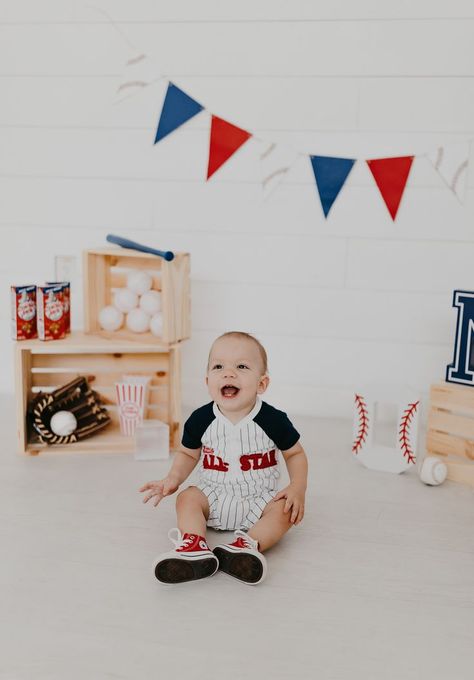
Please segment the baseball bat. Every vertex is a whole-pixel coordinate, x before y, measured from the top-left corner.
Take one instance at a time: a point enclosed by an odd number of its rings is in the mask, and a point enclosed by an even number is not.
[[[122,247],[136,250],[142,252],[153,254],[162,257],[167,261],[170,261],[174,259],[174,253],[170,251],[163,251],[152,248],[113,234],[108,234],[105,239],[109,242]]]

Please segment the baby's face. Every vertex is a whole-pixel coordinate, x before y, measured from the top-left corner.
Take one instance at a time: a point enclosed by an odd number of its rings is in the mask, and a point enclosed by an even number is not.
[[[268,376],[263,375],[263,362],[257,345],[251,339],[231,336],[217,339],[212,347],[210,357],[206,380],[210,395],[224,414],[231,414],[243,417],[250,412],[255,404],[257,394],[261,394],[266,390],[269,380]]]

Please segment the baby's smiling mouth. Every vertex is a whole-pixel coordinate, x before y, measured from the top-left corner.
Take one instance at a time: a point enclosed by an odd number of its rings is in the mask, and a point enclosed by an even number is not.
[[[238,394],[239,390],[240,389],[232,385],[226,385],[221,388],[221,394],[223,397],[230,398],[234,397]]]

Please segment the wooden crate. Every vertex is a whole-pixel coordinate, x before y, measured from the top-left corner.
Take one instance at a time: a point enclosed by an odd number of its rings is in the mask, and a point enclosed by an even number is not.
[[[181,426],[180,373],[180,348],[176,345],[141,344],[119,339],[113,341],[80,333],[72,333],[70,337],[63,340],[44,342],[37,340],[18,342],[15,346],[15,361],[18,437],[18,452],[35,455],[42,451],[67,452],[135,452],[134,438],[121,435],[113,382],[120,381],[125,373],[151,376],[149,399],[144,418],[158,419],[170,425],[170,445],[172,449],[178,448]],[[112,419],[112,423],[96,436],[68,445],[48,446],[35,440],[35,436],[28,432],[26,418],[28,402],[39,391],[48,392],[80,375],[85,376],[91,386],[101,397]]]
[[[190,258],[188,253],[177,253],[172,261],[166,261],[161,257],[129,249],[109,247],[84,251],[83,259],[84,297],[84,329],[86,333],[95,334],[114,340],[127,339],[136,342],[162,344],[179,342],[190,337],[190,291],[189,282]],[[102,308],[112,304],[114,289],[126,287],[127,272],[138,269],[148,271],[153,277],[153,289],[161,292],[163,321],[163,335],[160,339],[149,333],[133,333],[124,327],[116,332],[108,332],[101,329],[98,320],[99,313]]]
[[[448,479],[474,486],[474,388],[450,383],[432,385],[430,392],[430,403],[426,446],[428,454],[443,456],[448,467]]]

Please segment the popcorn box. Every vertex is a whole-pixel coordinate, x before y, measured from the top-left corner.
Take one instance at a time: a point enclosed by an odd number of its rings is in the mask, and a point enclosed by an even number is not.
[[[69,334],[71,331],[71,303],[70,286],[70,282],[66,281],[62,281],[60,282],[46,282],[46,285],[61,286],[63,293],[64,320],[66,334]]]
[[[39,340],[50,340],[63,339],[66,334],[65,312],[64,305],[64,290],[62,284],[55,284],[51,285],[37,286],[37,314],[38,334]]]
[[[36,285],[27,285],[25,286],[11,286],[11,335],[14,340],[25,340],[37,337],[37,316],[36,293]]]
[[[143,422],[145,405],[146,385],[124,381],[115,383],[121,435],[130,436],[134,435],[137,424]]]

